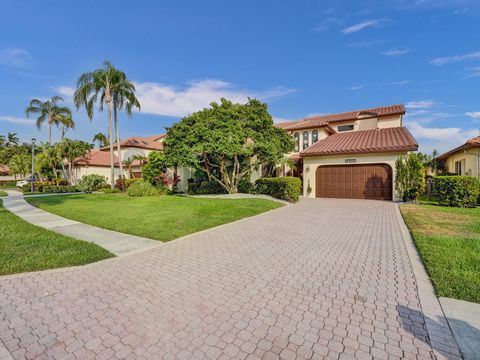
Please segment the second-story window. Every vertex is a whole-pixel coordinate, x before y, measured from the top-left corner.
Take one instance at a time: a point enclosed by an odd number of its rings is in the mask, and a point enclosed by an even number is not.
[[[338,132],[349,131],[355,130],[354,129],[354,125],[352,124],[348,125],[339,125],[337,128]]]
[[[300,134],[297,132],[295,132],[294,135],[295,148],[295,152],[299,152],[299,148],[301,146],[299,145],[300,141]]]
[[[312,144],[317,142],[318,140],[318,132],[317,130],[313,130],[312,133]]]
[[[307,147],[308,149],[309,143],[309,135],[308,131],[304,131],[303,134],[303,149],[304,151]]]

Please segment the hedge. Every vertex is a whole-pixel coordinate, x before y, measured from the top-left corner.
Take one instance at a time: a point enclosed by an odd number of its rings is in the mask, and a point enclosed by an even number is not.
[[[437,201],[442,205],[458,207],[472,207],[477,203],[480,191],[479,179],[469,176],[435,176],[434,191],[434,195]]]
[[[161,195],[165,193],[166,192],[162,189],[151,184],[150,182],[142,180],[140,180],[132,183],[127,190],[127,194],[130,196],[137,197],[150,196]]]
[[[54,181],[35,181],[33,182],[34,188],[34,192],[43,192],[43,188],[47,186],[57,186],[57,183],[58,183],[59,186],[68,185],[67,181],[63,179],[59,179],[56,184],[56,182]],[[30,182],[22,186],[22,190],[25,194],[31,191],[31,184]]]
[[[256,187],[256,193],[262,194],[269,195],[276,198],[293,202],[297,202],[301,193],[301,179],[294,177],[277,177],[275,178],[261,178],[255,181]]]
[[[0,187],[14,187],[16,186],[16,182],[18,182],[15,180],[0,180]]]
[[[202,182],[189,181],[188,186],[188,191],[187,189],[188,194],[192,195],[201,194],[224,194],[228,192],[217,182],[215,181],[200,181]]]
[[[44,186],[43,189],[43,193],[65,193],[78,192],[80,191],[78,187],[76,186],[64,185],[60,185],[62,186]]]

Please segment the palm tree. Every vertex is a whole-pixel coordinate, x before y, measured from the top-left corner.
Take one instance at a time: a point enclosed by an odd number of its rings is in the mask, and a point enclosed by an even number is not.
[[[102,132],[98,132],[100,133],[95,134],[92,141],[95,143],[96,142],[97,142],[99,147],[104,147],[109,145],[109,142],[106,136]]]
[[[116,85],[119,79],[118,72],[109,61],[105,61],[103,68],[90,72],[85,73],[81,75],[77,82],[77,87],[74,96],[74,100],[77,110],[83,105],[87,112],[88,118],[93,119],[94,106],[99,100],[99,110],[103,111],[104,104],[106,105],[108,114],[108,135],[110,151],[110,176],[111,188],[113,189],[115,184],[114,171],[114,157],[112,125],[112,110],[111,105]]]
[[[5,143],[6,146],[9,147],[15,146],[18,145],[20,141],[18,137],[17,138],[17,133],[8,133]]]
[[[140,111],[140,104],[138,100],[135,95],[135,87],[132,82],[128,80],[124,72],[117,70],[118,80],[114,87],[113,92],[114,125],[115,131],[115,136],[117,144],[117,151],[120,164],[120,173],[123,178],[122,158],[120,142],[117,112],[124,109],[129,117],[133,116],[132,115],[132,111],[134,107],[138,108]]]
[[[433,167],[434,175],[437,175],[437,161],[438,151],[435,149],[433,149],[432,155]]]
[[[128,178],[132,178],[132,173],[131,171],[132,165],[135,159],[134,160],[134,156],[128,158],[124,160],[123,159],[123,163],[127,168],[128,174]]]
[[[55,123],[61,127],[61,141],[63,141],[67,129],[74,129],[75,125],[75,123],[72,118],[71,116],[59,115],[55,118]]]
[[[286,176],[286,171],[287,167],[290,169],[294,170],[296,166],[296,164],[294,160],[292,159],[287,155],[284,156],[278,160],[277,164],[280,168],[281,175],[284,177]]]
[[[5,142],[5,137],[4,135],[0,135],[0,146],[3,146]]]
[[[69,108],[57,105],[59,102],[63,102],[63,98],[59,96],[53,96],[50,100],[42,101],[38,99],[34,99],[30,101],[29,105],[26,109],[26,116],[28,117],[32,114],[37,114],[36,125],[39,129],[44,122],[47,121],[49,128],[49,135],[48,139],[49,146],[51,143],[51,129],[53,124],[58,125],[58,116],[69,116],[71,119],[71,112]]]

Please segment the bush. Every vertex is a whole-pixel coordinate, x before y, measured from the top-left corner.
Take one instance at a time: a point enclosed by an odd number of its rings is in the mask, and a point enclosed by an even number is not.
[[[0,187],[15,187],[16,185],[16,181],[14,180],[0,180]]]
[[[147,164],[143,167],[142,172],[144,179],[154,185],[162,184],[162,174],[166,172],[168,168],[169,163],[164,153],[158,151],[154,151],[149,153],[148,157]]]
[[[94,174],[90,174],[92,175],[84,175],[80,181],[79,179],[78,186],[81,192],[90,193],[97,190],[102,187],[103,187],[107,184],[107,180],[106,177],[100,175]]]
[[[227,193],[226,189],[223,188],[218,182],[214,181],[200,181],[202,182],[189,181],[188,186],[188,194],[193,195],[198,194],[196,195],[203,194],[223,194]]]
[[[402,157],[398,158],[395,164],[396,168],[395,187],[399,197],[404,201],[418,200],[416,199],[425,192],[426,181],[425,180],[425,170],[419,154],[412,153],[404,160]]]
[[[457,207],[471,207],[476,205],[479,196],[480,188],[478,179],[470,176],[435,176],[434,191],[434,195],[439,204]]]
[[[119,193],[121,192],[120,189],[116,188],[112,189],[109,187],[104,187],[97,190],[98,191],[105,194]]]
[[[149,182],[141,179],[137,181],[136,181],[128,188],[127,193],[130,196],[138,197],[149,196],[161,195],[163,193],[162,190],[156,187]]]
[[[123,179],[123,182],[122,179],[117,179],[115,184],[115,188],[119,190],[127,190],[133,183],[143,179],[137,178],[130,178],[126,179]]]
[[[34,188],[34,192],[43,192],[43,188],[46,186],[57,186],[57,184],[61,186],[64,185],[68,185],[67,181],[63,179],[59,179],[57,182],[53,181],[35,181],[33,182]],[[31,184],[29,181],[29,183],[22,186],[22,191],[25,193],[30,193],[31,191]]]
[[[254,193],[255,189],[255,185],[248,180],[244,179],[243,179],[239,181],[238,188],[238,192],[243,193],[249,194]]]
[[[59,186],[44,186],[42,190],[43,193],[62,193],[79,192],[80,190],[77,186],[63,185]]]
[[[278,177],[276,178],[261,178],[256,181],[256,193],[262,194],[269,195],[278,199],[286,200],[292,202],[297,202],[301,193],[301,179],[294,177]]]

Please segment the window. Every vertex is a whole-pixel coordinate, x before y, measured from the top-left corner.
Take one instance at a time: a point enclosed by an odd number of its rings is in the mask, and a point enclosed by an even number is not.
[[[462,175],[462,161],[455,161],[455,174],[460,175]]]
[[[299,152],[299,148],[300,136],[298,132],[294,133],[295,150],[295,152]]]
[[[341,132],[346,131],[350,131],[354,130],[354,125],[352,124],[348,125],[339,125],[337,128],[338,131]]]
[[[307,147],[308,149],[309,143],[309,135],[308,131],[304,131],[303,134],[303,149],[304,151]]]
[[[318,132],[317,130],[313,130],[312,133],[312,144],[317,142],[318,140]]]

